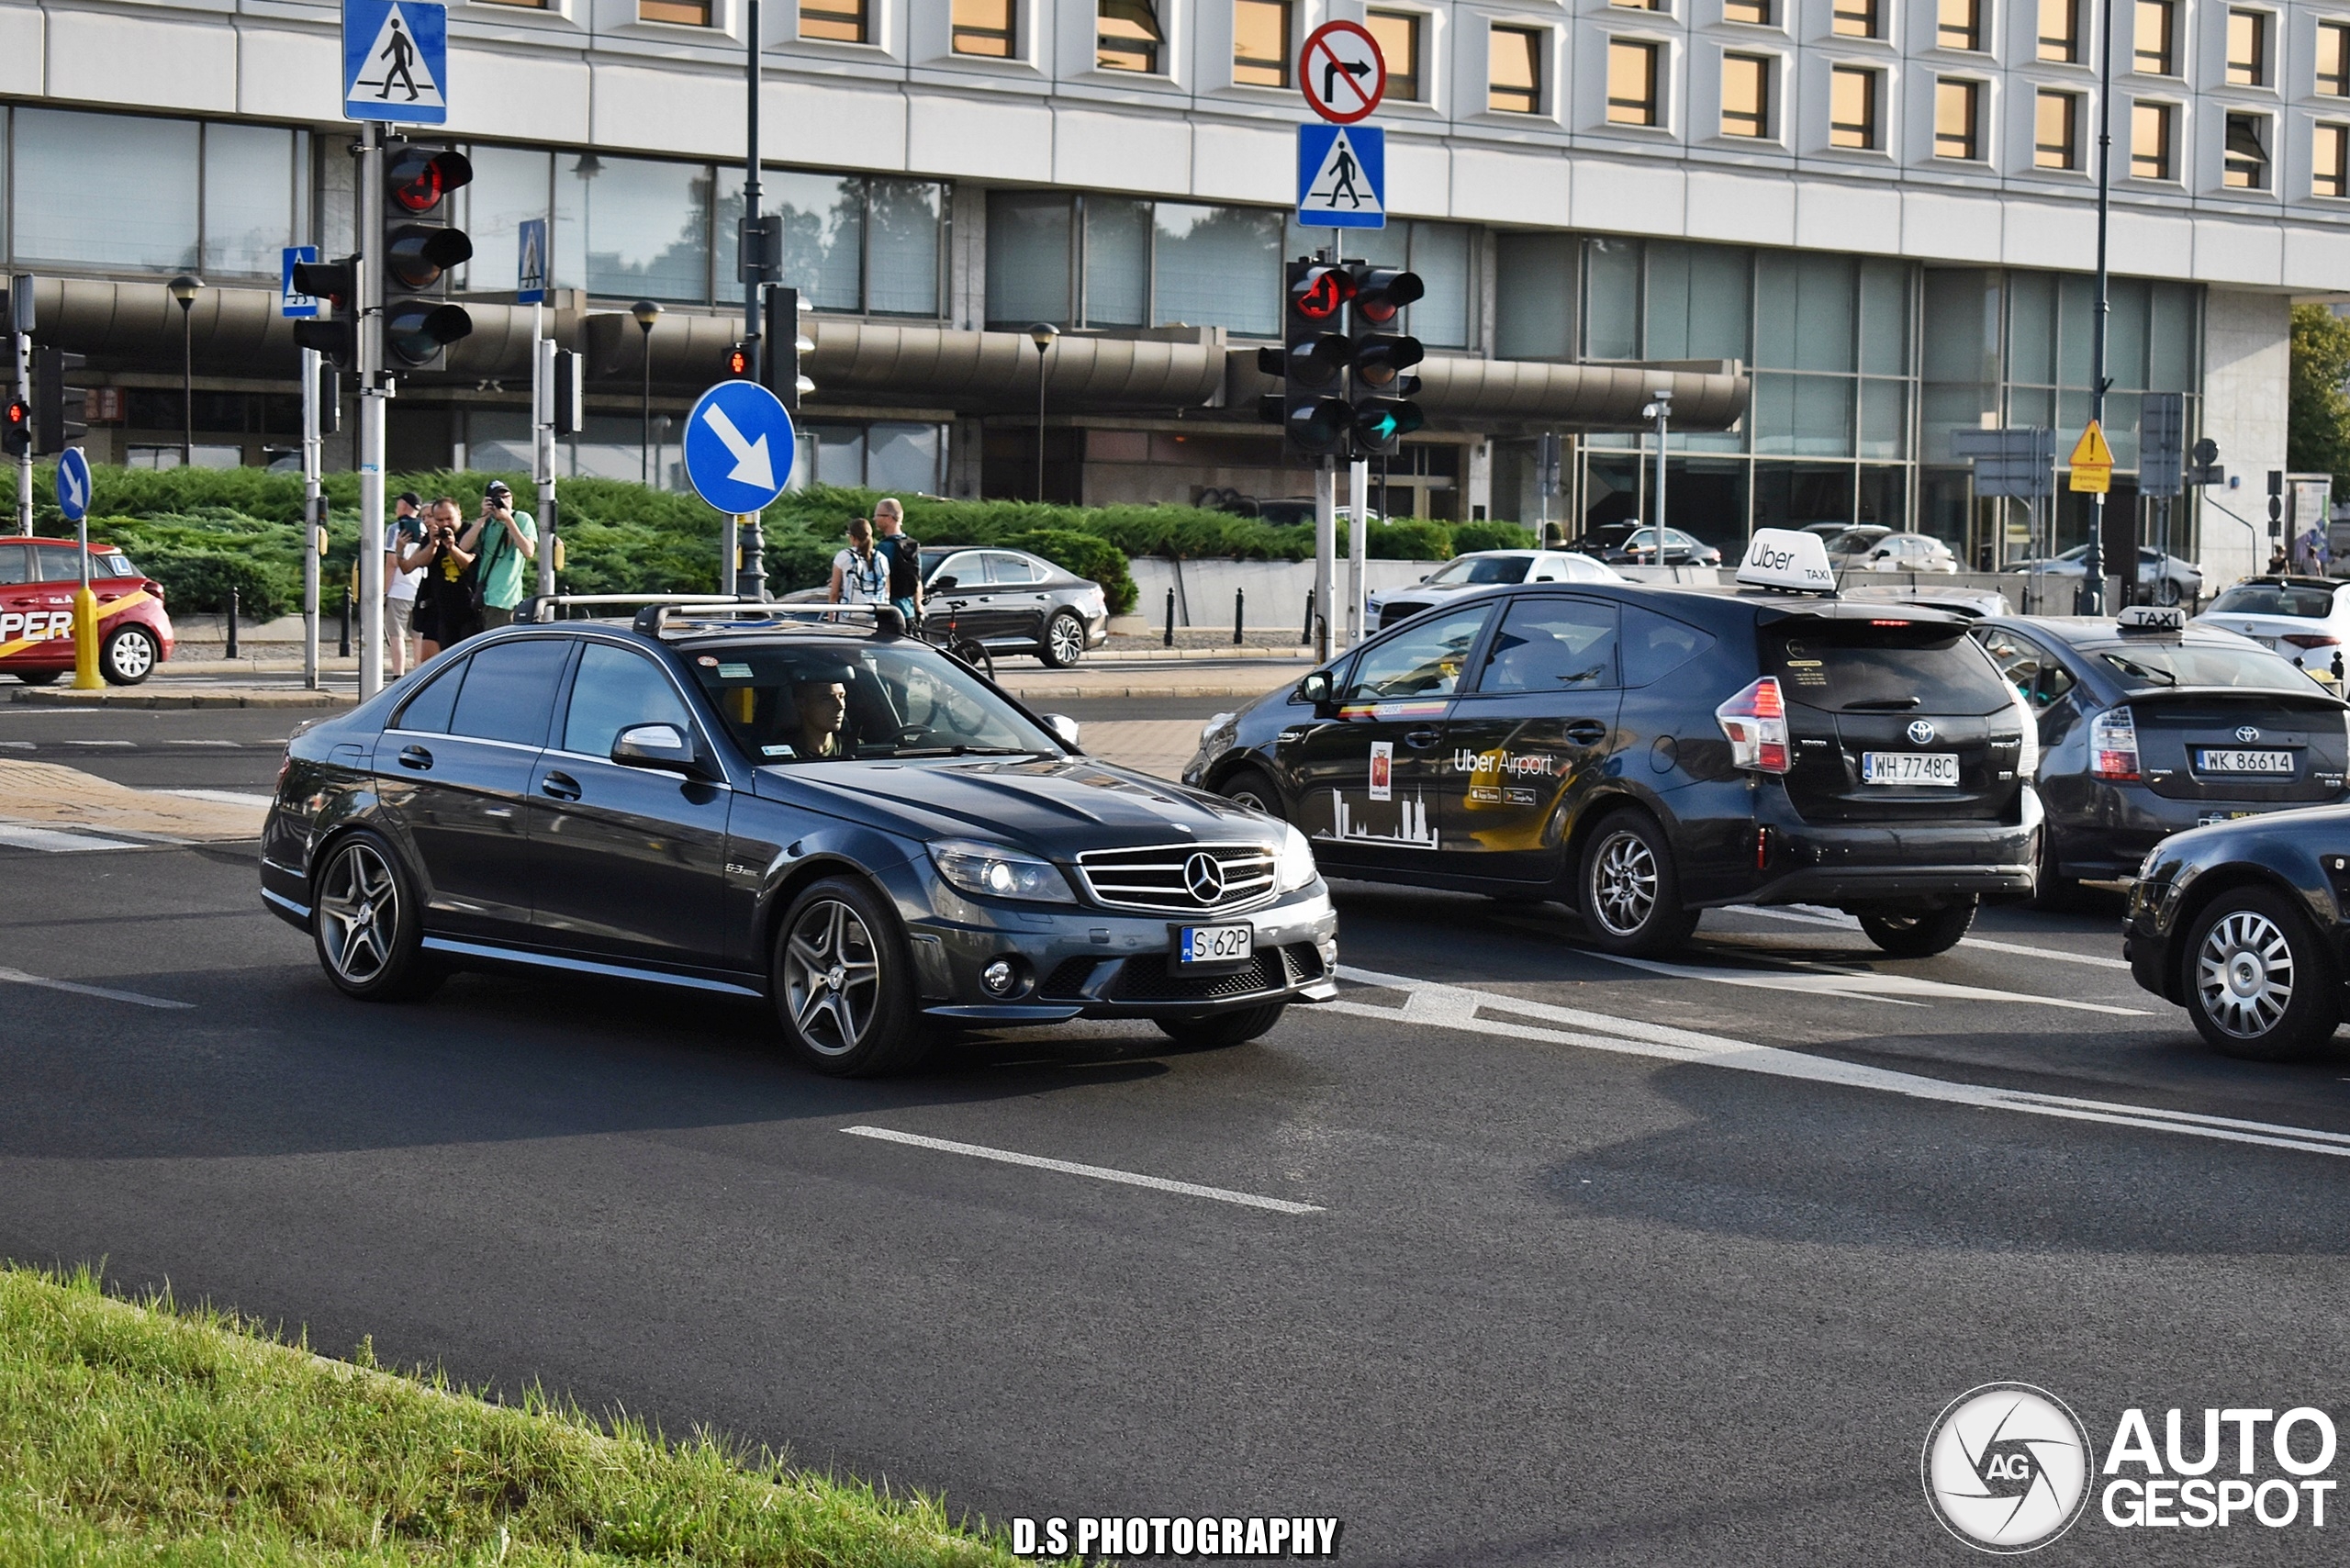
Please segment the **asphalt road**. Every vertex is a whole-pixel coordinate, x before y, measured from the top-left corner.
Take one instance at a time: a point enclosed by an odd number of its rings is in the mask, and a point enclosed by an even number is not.
[[[2068,1400],[2103,1454],[2123,1408],[2215,1407],[2349,1405],[2344,1145],[2278,1129],[2350,1135],[2350,1054],[2290,1068],[2222,1061],[2117,966],[2116,903],[2063,915],[1990,911],[1968,945],[1937,960],[1889,961],[1830,915],[1716,913],[1673,965],[1640,968],[1592,956],[1557,909],[1341,885],[1346,995],[1235,1051],[1181,1054],[1153,1031],[1104,1025],[974,1039],[929,1074],[883,1084],[834,1084],[784,1065],[756,1009],[571,981],[462,976],[414,1008],[354,1005],[326,987],[304,938],[262,913],[247,849],[0,852],[0,1254],[106,1270],[295,1326],[332,1353],[372,1335],[377,1354],[510,1391],[536,1383],[683,1430],[700,1423],[990,1515],[1337,1515],[1344,1562],[1383,1564],[1975,1562],[1926,1510],[1919,1448],[1942,1405],[1977,1383],[2018,1378]],[[194,711],[0,722],[50,759],[154,787],[266,788],[290,714]],[[2327,1536],[2312,1529],[2117,1530],[2092,1507],[2046,1561],[2313,1561]],[[1220,1200],[848,1133],[869,1128],[1223,1189]]]

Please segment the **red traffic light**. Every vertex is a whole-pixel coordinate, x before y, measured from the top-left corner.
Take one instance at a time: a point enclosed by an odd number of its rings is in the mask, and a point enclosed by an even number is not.
[[[391,151],[386,160],[384,177],[386,198],[403,211],[420,215],[433,211],[449,193],[471,182],[474,175],[470,161],[453,150],[406,146]]]
[[[738,342],[730,346],[726,360],[725,375],[731,379],[750,379],[755,375],[755,355],[749,343]]]
[[[1330,319],[1355,294],[1354,279],[1345,270],[1330,266],[1310,266],[1292,287],[1291,308],[1296,315],[1316,322]]]
[[[29,406],[22,399],[11,398],[6,406],[5,425],[0,425],[0,451],[12,456],[30,451],[32,413]]]
[[[1402,308],[1425,296],[1425,285],[1419,275],[1405,270],[1363,267],[1354,276],[1354,301],[1359,318],[1368,322],[1382,325],[1393,319]]]

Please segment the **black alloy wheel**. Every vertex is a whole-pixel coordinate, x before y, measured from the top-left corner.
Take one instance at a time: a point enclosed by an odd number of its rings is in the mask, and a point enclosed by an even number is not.
[[[1863,913],[1857,917],[1865,935],[1885,952],[1897,958],[1927,958],[1945,952],[1957,946],[1972,926],[1979,906],[1979,897],[1969,896],[1944,908],[1923,911],[1911,914]]]
[[[1157,1026],[1179,1046],[1190,1049],[1223,1049],[1256,1039],[1270,1030],[1283,1015],[1285,1002],[1274,1002],[1225,1013],[1200,1016],[1156,1019]]]
[[[1058,669],[1070,668],[1080,660],[1086,650],[1086,633],[1082,621],[1072,611],[1063,610],[1056,611],[1048,618],[1040,644],[1040,659],[1046,666]]]
[[[1641,812],[1625,810],[1605,818],[1586,843],[1578,881],[1578,910],[1590,940],[1606,950],[1628,956],[1653,957],[1678,949],[1695,929],[1700,914],[1682,905],[1672,853],[1662,827]]]
[[[814,883],[796,897],[779,928],[771,973],[773,1000],[788,1042],[801,1063],[828,1076],[867,1076],[902,1070],[914,1062],[920,1052],[919,1021],[912,993],[912,968],[893,914],[867,884],[836,877]]]
[[[2267,888],[2248,887],[2224,890],[2201,913],[2190,930],[2182,958],[2188,1011],[2199,1035],[2221,1053],[2253,1060],[2279,1061],[2312,1054],[2328,1041],[2341,1022],[2337,976],[2318,933],[2287,897]]]
[[[123,687],[144,683],[160,660],[160,649],[152,633],[143,625],[134,623],[118,628],[105,639],[100,650],[100,672],[107,683]]]
[[[312,928],[317,953],[330,980],[347,995],[364,1001],[402,1002],[420,999],[436,987],[443,975],[420,948],[422,900],[395,849],[371,831],[359,831],[335,842],[313,879]]]
[[[1251,767],[1243,768],[1225,780],[1219,792],[1236,803],[1278,820],[1285,820],[1285,814],[1278,790],[1270,777],[1259,768]]]

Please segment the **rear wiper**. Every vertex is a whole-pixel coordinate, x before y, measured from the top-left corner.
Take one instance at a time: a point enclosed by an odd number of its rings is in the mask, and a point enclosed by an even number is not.
[[[2109,652],[2102,655],[2108,663],[2125,673],[2165,687],[2176,686],[2178,678],[2171,672],[2141,665],[2122,655]]]
[[[1911,696],[1853,701],[1842,705],[1841,711],[1907,711],[1921,705],[1922,698]]]

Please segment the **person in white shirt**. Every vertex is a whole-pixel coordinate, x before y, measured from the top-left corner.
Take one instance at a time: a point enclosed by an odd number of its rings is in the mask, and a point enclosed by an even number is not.
[[[384,577],[386,600],[384,628],[393,678],[405,675],[410,661],[413,610],[423,569],[402,570],[399,564],[403,552],[423,542],[420,498],[411,490],[397,498],[395,521],[387,532]]]
[[[863,517],[849,522],[847,547],[835,554],[828,594],[829,603],[858,605],[887,602],[889,563],[874,547],[871,522]]]

